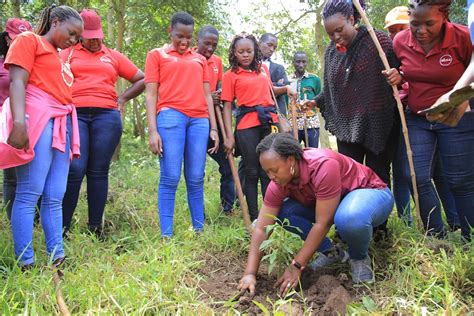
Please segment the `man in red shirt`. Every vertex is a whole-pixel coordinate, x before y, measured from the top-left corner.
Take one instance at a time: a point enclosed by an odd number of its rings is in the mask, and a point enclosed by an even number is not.
[[[218,44],[219,35],[217,30],[212,26],[205,26],[198,32],[198,45],[196,51],[207,59],[208,64],[210,89],[216,111],[221,111],[220,102],[221,87],[223,70],[222,64],[222,60],[214,54]],[[219,132],[221,141],[218,152],[208,154],[218,163],[221,176],[220,183],[220,194],[222,209],[226,214],[230,214],[232,211],[235,198],[235,187],[230,166],[224,151],[222,132]],[[212,147],[214,142],[210,139],[209,144],[209,148]]]

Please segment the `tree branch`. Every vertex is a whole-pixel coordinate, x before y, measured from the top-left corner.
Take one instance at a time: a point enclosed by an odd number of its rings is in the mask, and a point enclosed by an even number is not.
[[[290,21],[283,26],[280,30],[275,33],[276,36],[284,31],[291,25],[298,22],[300,20],[307,15],[312,13],[316,13],[316,10],[308,10],[310,11],[306,11],[302,14],[296,19],[290,19]]]

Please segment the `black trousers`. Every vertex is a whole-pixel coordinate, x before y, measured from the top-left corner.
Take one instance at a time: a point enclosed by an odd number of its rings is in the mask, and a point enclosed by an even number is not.
[[[236,131],[237,142],[242,156],[242,160],[244,167],[245,181],[243,185],[243,189],[249,209],[250,216],[252,221],[258,217],[258,181],[260,181],[262,195],[264,195],[270,181],[268,177],[261,167],[259,162],[259,158],[256,152],[256,148],[260,141],[271,132],[269,128],[265,128],[259,126]]]

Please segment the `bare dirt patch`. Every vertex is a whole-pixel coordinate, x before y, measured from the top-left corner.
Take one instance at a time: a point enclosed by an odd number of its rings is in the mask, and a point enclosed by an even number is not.
[[[345,315],[347,305],[359,295],[346,274],[346,267],[340,267],[317,272],[305,271],[302,276],[301,283],[302,291],[285,300],[281,300],[273,286],[277,277],[268,275],[266,267],[261,266],[257,281],[256,296],[252,299],[262,304],[271,312],[280,311],[288,315],[304,315],[304,311],[319,315]],[[238,294],[237,285],[244,272],[246,259],[228,254],[220,254],[216,255],[206,255],[205,264],[198,271],[204,278],[198,285],[203,292],[202,299],[219,312],[223,313],[229,309],[231,298]],[[233,308],[250,315],[262,314],[262,310],[248,298],[244,297]]]

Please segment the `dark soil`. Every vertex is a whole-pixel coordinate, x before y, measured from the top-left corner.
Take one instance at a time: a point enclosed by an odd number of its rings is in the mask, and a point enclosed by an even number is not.
[[[270,313],[278,310],[287,315],[302,315],[306,314],[323,315],[344,315],[346,311],[346,306],[359,295],[348,277],[347,266],[341,266],[316,272],[304,270],[301,280],[302,293],[298,292],[291,297],[281,300],[273,286],[278,276],[269,276],[265,266],[261,266],[257,280],[256,294],[254,298],[242,297],[235,304],[233,298],[238,294],[237,285],[244,272],[246,259],[233,256],[229,254],[220,254],[215,256],[211,255],[206,256],[204,265],[198,272],[205,277],[198,285],[203,293],[202,299],[219,312],[225,313],[231,307],[241,312],[252,315],[263,314],[262,310],[251,301],[256,301],[264,305]]]

